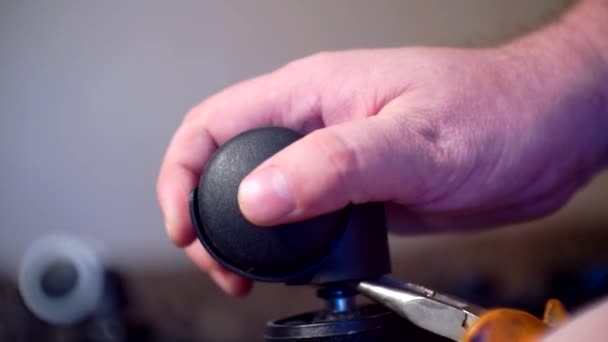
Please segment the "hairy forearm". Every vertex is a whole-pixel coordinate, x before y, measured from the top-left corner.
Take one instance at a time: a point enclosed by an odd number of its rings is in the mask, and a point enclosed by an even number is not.
[[[596,130],[600,131],[600,136],[596,142],[597,146],[598,161],[601,167],[608,165],[608,0],[580,0],[557,22],[546,30],[550,32],[555,31],[555,35],[563,37],[566,47],[571,47],[571,54],[578,54],[585,65],[579,76],[588,78],[590,86],[589,91],[589,96],[582,98],[590,102],[587,107],[597,126]],[[601,139],[602,134],[604,139]]]
[[[560,35],[571,45],[574,53],[581,54],[587,63],[587,67],[596,74],[598,90],[604,95],[604,105],[608,105],[605,98],[608,98],[608,0],[580,0],[558,21],[546,30],[551,31],[555,31],[555,34]],[[607,107],[603,107],[605,112]]]
[[[550,127],[564,139],[570,139],[568,147],[571,152],[579,156],[583,173],[590,175],[608,165],[608,0],[581,0],[575,4],[557,20],[540,30],[508,43],[504,47],[506,54],[511,61],[514,77],[526,81],[524,86],[529,87],[530,101],[542,102],[547,112],[545,116],[554,124]]]
[[[598,158],[601,167],[608,165],[608,0],[578,0],[564,16],[554,24],[546,29],[549,34],[553,34],[559,39],[563,39],[565,49],[570,49],[566,54],[575,54],[584,63],[578,76],[586,80],[577,82],[588,82],[589,86],[587,95],[582,96],[583,101],[589,101],[583,108],[588,110],[590,115],[597,126],[596,130],[600,135],[596,141]]]
[[[563,18],[561,22],[565,30],[570,30],[572,35],[581,37],[579,38],[586,42],[591,52],[597,54],[597,58],[601,59],[605,71],[606,70],[608,61],[608,1],[604,0],[580,0],[575,5]]]

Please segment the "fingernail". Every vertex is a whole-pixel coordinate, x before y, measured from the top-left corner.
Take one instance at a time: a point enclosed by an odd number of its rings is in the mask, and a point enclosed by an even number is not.
[[[184,243],[183,239],[178,229],[176,222],[175,216],[172,210],[169,208],[165,213],[164,221],[166,230],[169,237],[172,242],[178,247],[182,247]]]
[[[173,221],[170,214],[170,210],[166,209],[164,213],[163,214],[164,223],[166,231],[169,236],[174,243],[175,243],[174,238],[175,237],[174,230],[174,226]]]
[[[220,289],[226,293],[233,296],[240,296],[244,294],[242,290],[238,287],[239,283],[239,279],[237,275],[231,273],[220,268],[221,269],[214,269],[209,272],[210,276]]]
[[[218,286],[225,292],[229,294],[230,294],[232,286],[231,285],[230,280],[226,278],[225,274],[219,269],[214,269],[209,271],[209,275]]]
[[[295,206],[292,190],[286,178],[279,168],[274,166],[271,166],[255,172],[244,179],[240,185],[239,194],[239,204],[241,209],[247,218],[255,222],[266,224],[271,224],[276,220],[285,216],[294,210]]]

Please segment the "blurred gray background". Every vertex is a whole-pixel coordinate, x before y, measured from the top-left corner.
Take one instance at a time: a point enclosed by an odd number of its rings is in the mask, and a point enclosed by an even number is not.
[[[224,339],[243,337],[245,332],[257,331],[266,319],[316,306],[302,289],[287,290],[280,286],[261,285],[245,302],[225,298],[167,240],[155,195],[155,182],[159,166],[170,137],[189,107],[231,83],[276,69],[291,60],[324,50],[415,45],[479,46],[496,43],[531,30],[556,17],[570,2],[563,0],[526,1],[484,0],[268,1],[0,1],[0,9],[0,272],[14,279],[22,254],[33,241],[49,233],[66,233],[93,243],[106,263],[123,271],[131,280],[131,291],[143,313],[153,319],[154,313],[179,317],[174,329]],[[547,219],[505,230],[465,237],[422,237],[393,239],[396,275],[432,284],[463,271],[474,269],[496,272],[515,284],[525,278],[527,290],[539,265],[575,263],[602,253],[606,240],[600,228],[608,223],[605,205],[608,176],[599,177],[562,212]],[[216,322],[236,321],[244,329],[220,329]],[[276,298],[268,302],[270,292]],[[282,303],[276,297],[286,296]]]

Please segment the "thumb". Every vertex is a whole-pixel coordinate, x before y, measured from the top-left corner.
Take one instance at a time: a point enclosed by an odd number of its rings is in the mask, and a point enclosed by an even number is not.
[[[409,129],[394,116],[373,116],[328,127],[314,131],[281,151],[260,165],[245,178],[240,185],[238,197],[241,210],[247,219],[259,225],[268,226],[302,220],[341,209],[350,203],[362,203],[376,201],[396,201],[400,203],[412,203],[423,196],[431,184],[436,154],[434,144],[423,136]]]

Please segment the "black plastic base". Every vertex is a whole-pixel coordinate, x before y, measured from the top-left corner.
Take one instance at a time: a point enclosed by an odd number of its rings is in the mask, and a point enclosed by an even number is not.
[[[265,337],[266,341],[340,342],[395,341],[405,342],[410,341],[443,342],[448,340],[420,329],[381,305],[374,304],[360,307],[352,311],[341,313],[335,313],[327,311],[310,312],[267,323]]]

